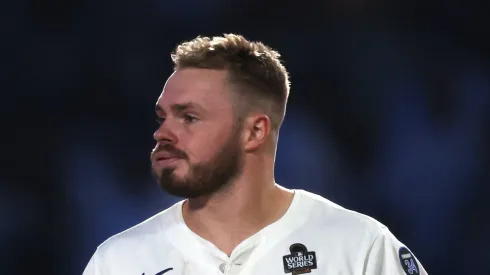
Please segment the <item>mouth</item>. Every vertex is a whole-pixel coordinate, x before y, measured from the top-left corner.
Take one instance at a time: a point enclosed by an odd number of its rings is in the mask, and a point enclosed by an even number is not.
[[[155,159],[155,163],[159,166],[166,166],[174,163],[181,159],[182,158],[172,157],[160,157]]]

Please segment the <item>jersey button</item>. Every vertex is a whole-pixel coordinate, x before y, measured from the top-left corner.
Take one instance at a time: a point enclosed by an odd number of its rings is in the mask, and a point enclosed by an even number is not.
[[[220,264],[219,269],[222,273],[225,273],[226,264],[225,263],[221,263],[223,264]]]

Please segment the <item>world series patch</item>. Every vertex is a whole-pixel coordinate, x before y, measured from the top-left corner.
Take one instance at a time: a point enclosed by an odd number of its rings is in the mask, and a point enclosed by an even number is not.
[[[292,273],[292,275],[304,274],[305,273],[310,273],[312,269],[316,269],[317,267],[316,255],[314,251],[308,251],[305,245],[298,243],[291,245],[289,249],[291,254],[283,256],[283,260],[284,270],[285,273]]]
[[[416,260],[413,254],[405,247],[401,247],[399,250],[399,259],[403,269],[407,275],[416,275],[420,274],[419,272],[419,268]]]

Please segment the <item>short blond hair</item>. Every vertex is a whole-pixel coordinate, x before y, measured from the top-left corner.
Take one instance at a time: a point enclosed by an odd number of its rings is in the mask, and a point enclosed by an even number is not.
[[[281,54],[260,42],[252,42],[240,35],[232,34],[224,34],[223,36],[207,37],[199,36],[192,40],[179,44],[171,55],[175,70],[186,68],[223,69],[229,72],[231,83],[238,87],[240,99],[241,110],[261,109],[269,116],[273,129],[278,130],[283,121],[290,89],[289,74],[279,58]]]

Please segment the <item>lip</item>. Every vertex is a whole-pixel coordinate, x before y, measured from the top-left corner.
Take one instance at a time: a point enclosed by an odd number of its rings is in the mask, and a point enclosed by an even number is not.
[[[160,167],[158,168],[164,167],[170,165],[172,165],[182,158],[176,154],[168,151],[161,150],[161,151],[154,152],[152,155],[153,165]]]
[[[155,164],[160,167],[162,167],[174,164],[175,163],[180,160],[180,158],[172,157],[160,157],[155,159]]]
[[[156,159],[156,162],[161,163],[169,163],[179,160],[179,158],[172,157],[170,158],[160,158]]]

